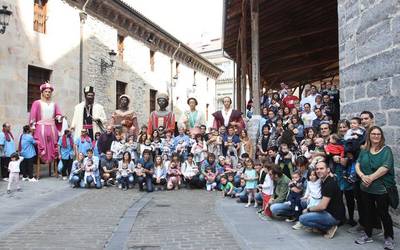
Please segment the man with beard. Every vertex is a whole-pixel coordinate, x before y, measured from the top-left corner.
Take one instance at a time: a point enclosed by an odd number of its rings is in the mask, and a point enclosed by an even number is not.
[[[106,115],[103,106],[94,102],[95,95],[93,86],[87,86],[84,90],[85,100],[86,101],[82,102],[75,106],[73,118],[72,120],[71,127],[75,131],[74,136],[74,142],[81,136],[79,132],[83,129],[87,129],[89,137],[93,140],[95,132],[102,132],[104,122],[106,121]]]

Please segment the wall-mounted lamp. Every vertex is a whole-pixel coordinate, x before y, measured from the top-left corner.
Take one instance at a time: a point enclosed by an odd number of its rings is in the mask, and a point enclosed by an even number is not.
[[[9,20],[11,15],[12,15],[12,11],[11,11],[6,8],[8,7],[3,5],[2,8],[1,10],[0,8],[0,25],[1,29],[0,30],[0,34],[4,34],[6,30],[6,26],[10,25],[9,24]]]
[[[108,68],[113,67],[115,60],[115,58],[117,54],[114,50],[112,50],[109,52],[110,62],[111,63],[107,63],[104,59],[101,59],[101,73],[102,73]]]

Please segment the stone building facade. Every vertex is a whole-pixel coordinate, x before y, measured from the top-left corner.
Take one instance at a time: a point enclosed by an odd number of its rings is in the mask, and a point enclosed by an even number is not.
[[[364,110],[370,110],[375,116],[376,124],[383,127],[387,144],[391,146],[394,154],[397,183],[400,184],[400,63],[400,2],[396,0],[338,0],[339,31],[339,48],[341,95],[341,112],[343,117],[349,118],[357,115]],[[397,211],[393,211],[395,215],[395,223],[400,224],[400,212],[398,208]]]
[[[234,95],[234,79],[235,75],[234,70],[234,61],[229,58],[222,50],[222,43],[221,38],[216,38],[212,39],[208,39],[205,41],[191,46],[200,54],[224,71],[223,72],[216,81],[215,88],[215,94],[216,109],[219,110],[223,108],[223,98],[227,96],[232,97],[234,108],[236,105]]]
[[[374,113],[377,125],[382,126],[385,132],[387,144],[391,146],[396,156],[396,166],[399,167],[400,159],[400,63],[400,2],[396,0],[386,0],[380,1],[362,0],[358,1],[350,0],[339,0],[338,10],[339,16],[339,42],[341,97],[341,107],[342,115],[347,118],[357,115],[364,110],[368,110]]]
[[[138,113],[139,124],[145,123],[151,110],[154,106],[157,93],[164,92],[172,93],[173,110],[178,116],[182,110],[187,108],[186,101],[188,96],[198,97],[200,109],[213,111],[215,107],[214,95],[216,79],[222,71],[178,40],[120,0],[104,1],[90,1],[86,6],[86,17],[82,23],[80,16],[85,1],[71,0],[39,1],[45,4],[45,32],[34,31],[34,25],[38,18],[35,1],[17,0],[1,0],[0,5],[7,5],[13,12],[6,33],[0,36],[0,123],[7,121],[13,125],[13,132],[18,135],[28,120],[29,103],[33,97],[38,98],[37,86],[27,84],[31,78],[46,75],[55,86],[54,98],[67,118],[72,119],[74,105],[82,98],[80,86],[80,68],[82,73],[82,87],[90,85],[95,87],[96,101],[104,106],[108,117],[117,108],[117,94],[126,93],[132,97],[131,108]],[[101,70],[101,59],[110,64],[109,53],[112,49],[117,52],[116,60],[113,66]],[[206,92],[210,98],[203,98]],[[80,55],[83,59],[80,67]]]

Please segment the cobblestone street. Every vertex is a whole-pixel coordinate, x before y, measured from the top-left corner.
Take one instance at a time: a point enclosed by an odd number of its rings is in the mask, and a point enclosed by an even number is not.
[[[99,190],[71,189],[65,182],[52,178],[44,178],[38,183],[22,183],[23,192],[14,193],[10,195],[2,193],[0,197],[0,249],[105,249],[272,249],[381,249],[383,236],[374,237],[375,243],[360,246],[353,243],[357,235],[347,233],[348,226],[344,226],[339,229],[334,239],[326,240],[320,235],[308,233],[302,230],[296,231],[291,229],[291,223],[280,221],[262,221],[257,217],[255,208],[244,208],[244,204],[238,204],[232,199],[223,199],[219,193],[185,189],[169,192],[140,193],[136,188],[124,192],[112,187]],[[0,182],[0,190],[5,190],[5,182]],[[399,230],[395,228],[395,235],[399,235]]]

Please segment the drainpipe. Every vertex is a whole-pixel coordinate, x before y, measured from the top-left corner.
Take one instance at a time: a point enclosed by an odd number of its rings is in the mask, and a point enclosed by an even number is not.
[[[174,81],[173,76],[173,64],[175,56],[181,46],[181,43],[179,43],[178,46],[174,52],[170,60],[171,73],[170,74],[170,92],[171,98],[170,96],[171,100],[171,110],[173,113],[173,79]]]
[[[84,33],[84,25],[87,18],[86,7],[88,3],[91,0],[86,0],[85,4],[83,5],[82,10],[79,14],[80,18],[80,39],[79,58],[79,91],[78,95],[79,99],[79,103],[82,102],[83,79],[83,45],[84,37],[83,39]]]

